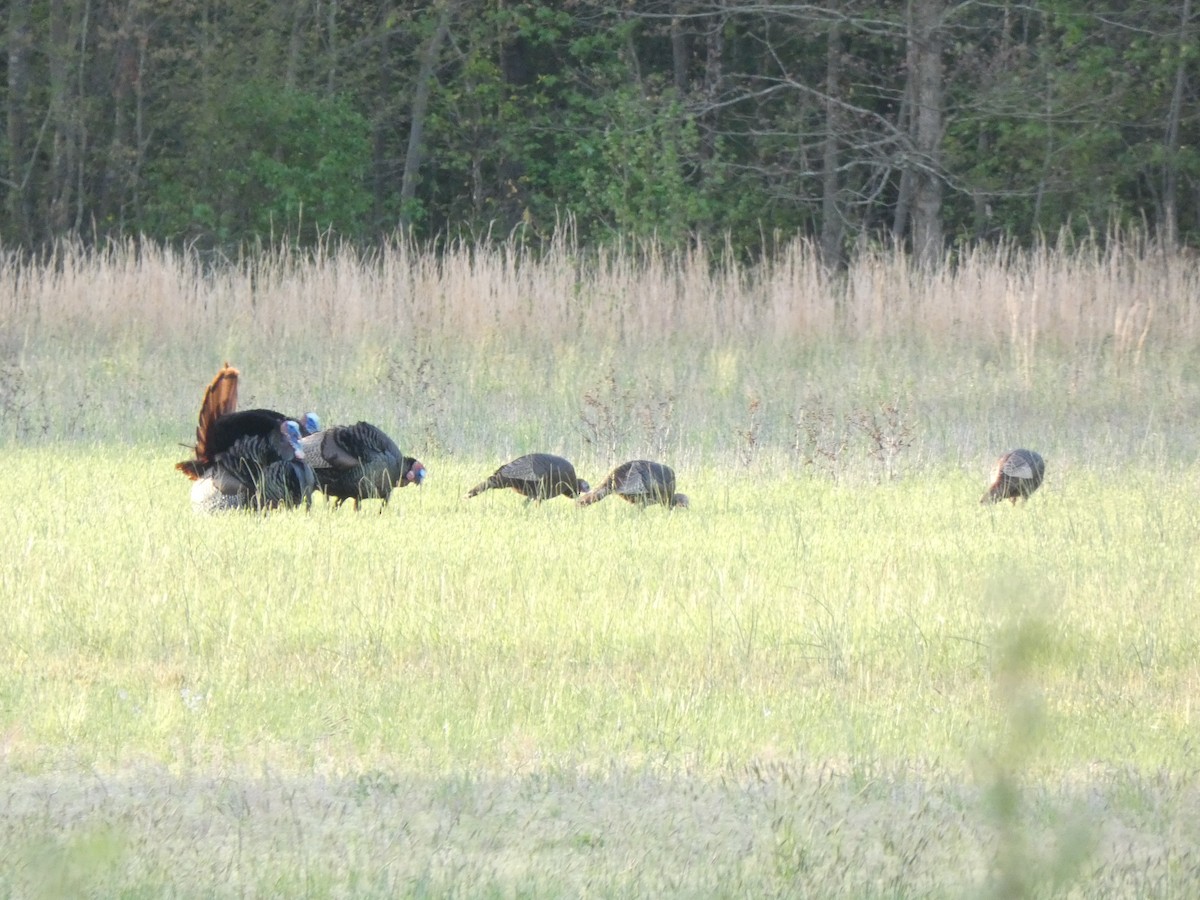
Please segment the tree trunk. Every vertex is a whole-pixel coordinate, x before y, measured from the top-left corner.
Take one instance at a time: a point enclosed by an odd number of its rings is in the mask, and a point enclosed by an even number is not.
[[[433,72],[437,63],[439,50],[448,32],[452,8],[451,2],[442,2],[436,27],[422,53],[415,86],[411,117],[411,125],[400,191],[400,224],[406,229],[411,223],[410,205],[415,196],[417,177],[421,161],[423,129],[431,88]]]
[[[290,91],[297,89],[300,65],[306,36],[304,31],[308,14],[308,3],[297,0],[290,4],[282,4],[277,8],[281,13],[280,26],[284,25],[283,19],[286,18],[286,25],[289,33],[287,53],[284,65],[283,80],[284,87]]]
[[[328,69],[326,90],[329,97],[335,96],[337,87],[338,39],[338,0],[329,0],[327,20]]]
[[[706,53],[703,88],[704,98],[704,107],[699,120],[701,135],[700,155],[703,162],[707,162],[715,157],[718,128],[718,104],[724,88],[724,33],[726,21],[726,16],[722,13],[713,16],[709,22],[706,38]]]
[[[129,189],[129,202],[133,207],[135,218],[138,223],[142,223],[143,211],[141,177],[144,167],[147,147],[146,118],[146,101],[145,78],[147,67],[147,54],[149,43],[149,35],[144,28],[139,32],[137,66],[137,75],[135,83],[134,117],[133,132],[134,150]]]
[[[394,7],[391,0],[386,0],[381,11],[385,25],[380,38],[376,94],[372,106],[374,110],[372,128],[372,218],[374,227],[380,227],[384,224],[386,204],[394,171],[391,164],[392,155],[389,138],[392,132],[393,118],[394,71],[392,57],[392,39],[393,29],[391,22]]]
[[[8,23],[6,124],[8,157],[4,169],[7,174],[4,209],[12,225],[12,235],[0,235],[10,237],[23,245],[31,241],[33,212],[32,187],[33,152],[30,143],[29,113],[30,95],[30,64],[32,45],[32,37],[29,23],[31,0],[10,0]]]
[[[689,75],[690,63],[689,39],[682,26],[682,19],[678,14],[671,19],[670,32],[673,82],[677,91],[681,98],[686,97],[690,87],[690,79]],[[680,12],[683,3],[676,3],[673,8],[676,13]]]
[[[842,260],[843,214],[840,204],[839,148],[842,125],[840,112],[841,30],[836,20],[829,28],[826,64],[825,104],[826,108],[826,132],[823,144],[821,252],[824,265],[832,269],[840,266]]]
[[[943,253],[943,234],[941,216],[943,189],[941,174],[941,146],[943,127],[943,80],[941,20],[944,13],[944,0],[910,0],[909,45],[910,75],[914,85],[913,152],[909,163],[913,177],[912,244],[914,256],[920,266],[929,266],[939,262]]]
[[[901,165],[895,206],[893,211],[892,232],[893,243],[897,246],[901,245],[908,230],[913,191],[913,177],[912,168],[908,165]],[[914,89],[910,72],[906,81],[896,121],[897,132],[908,135],[913,134],[913,95]]]
[[[1183,0],[1180,21],[1179,41],[1176,48],[1177,60],[1174,86],[1170,102],[1164,143],[1163,184],[1163,219],[1160,237],[1166,247],[1173,250],[1178,244],[1178,157],[1180,122],[1186,83],[1186,51],[1193,39],[1188,32],[1191,15],[1191,0]]]
[[[100,223],[122,230],[124,225],[124,207],[127,200],[135,161],[133,129],[137,113],[141,61],[139,11],[139,2],[133,0],[121,11],[113,11],[119,18],[112,39],[112,128],[107,156],[103,161],[104,171],[93,205],[93,214]]]
[[[46,224],[47,238],[52,239],[69,231],[73,181],[75,170],[76,133],[75,124],[76,104],[71,92],[72,86],[70,76],[72,50],[70,38],[71,30],[65,0],[52,0],[50,6],[48,60],[50,96],[50,121],[52,130],[49,177],[47,187],[49,205]]]
[[[991,207],[983,190],[974,189],[972,193],[973,219],[973,236],[976,241],[981,240],[987,235],[990,225]],[[988,159],[991,144],[989,135],[986,129],[980,129],[976,142],[976,159]]]

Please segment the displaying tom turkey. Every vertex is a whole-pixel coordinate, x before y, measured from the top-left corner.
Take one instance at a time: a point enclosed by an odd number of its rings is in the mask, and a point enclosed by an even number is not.
[[[670,508],[686,508],[690,505],[687,496],[676,492],[676,479],[674,471],[667,465],[652,461],[639,459],[626,462],[614,468],[597,487],[581,495],[576,501],[577,505],[584,506],[598,502],[611,493],[619,496],[629,502],[643,507],[654,504],[661,504]]]
[[[193,480],[200,479],[219,454],[228,450],[241,438],[251,436],[268,437],[291,417],[270,409],[237,410],[239,371],[226,362],[206,389],[199,412],[193,458],[176,464],[176,468]],[[314,412],[295,419],[303,436],[320,430],[319,420]]]
[[[498,468],[491,476],[468,491],[465,497],[470,498],[490,489],[511,488],[526,497],[526,502],[543,500],[561,496],[573,498],[590,489],[588,483],[577,477],[574,466],[563,457],[544,453],[532,453],[515,459]]]
[[[1012,501],[1014,505],[1018,499],[1026,500],[1041,486],[1045,473],[1045,462],[1037,452],[1026,449],[1015,449],[1005,453],[999,457],[991,483],[980,500],[981,504],[995,503],[1007,499]]]
[[[414,458],[403,455],[395,442],[377,426],[361,421],[351,426],[337,426],[303,437],[301,446],[316,476],[318,489],[336,500],[335,508],[349,498],[357,511],[361,500],[379,498],[386,507],[393,488],[422,483],[426,475],[425,466]]]
[[[192,507],[203,513],[234,509],[266,510],[279,507],[310,506],[312,494],[316,486],[316,476],[306,460],[300,445],[300,428],[295,421],[285,420],[267,435],[247,435],[237,439],[231,446],[215,455],[191,488]]]

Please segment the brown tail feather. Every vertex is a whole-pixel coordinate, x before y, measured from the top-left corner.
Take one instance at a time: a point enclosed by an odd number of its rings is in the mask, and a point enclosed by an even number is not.
[[[198,480],[203,476],[204,466],[199,460],[194,459],[180,462],[176,464],[175,468],[183,473],[192,480]]]
[[[211,462],[207,448],[207,436],[212,423],[221,416],[236,411],[238,399],[237,392],[239,372],[226,361],[224,365],[206,389],[199,412],[194,449],[194,458],[176,464],[176,468],[194,481],[203,476],[205,466]]]
[[[205,391],[198,419],[196,451],[196,459],[207,460],[206,436],[211,423],[221,416],[236,411],[238,400],[238,385],[239,371],[226,362]]]

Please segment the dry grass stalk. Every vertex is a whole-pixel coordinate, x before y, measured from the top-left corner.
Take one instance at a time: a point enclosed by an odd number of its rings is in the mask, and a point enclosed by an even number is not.
[[[677,253],[649,243],[585,252],[564,236],[535,252],[514,243],[428,248],[397,240],[366,253],[349,246],[324,246],[305,252],[282,248],[233,260],[205,261],[197,253],[132,242],[95,249],[64,243],[49,263],[31,262],[17,253],[0,254],[0,326],[11,334],[41,328],[123,332],[134,326],[154,337],[201,336],[246,329],[266,340],[288,341],[317,327],[330,341],[356,343],[370,335],[419,333],[478,341],[528,339],[543,343],[683,341],[717,346],[733,341],[802,342],[835,338],[880,340],[921,338],[997,347],[1029,370],[1042,342],[1088,354],[1109,350],[1119,362],[1137,364],[1146,345],[1187,346],[1200,340],[1200,268],[1194,259],[1160,253],[1143,241],[1111,242],[1107,248],[978,248],[931,272],[918,269],[899,251],[867,249],[842,274],[825,271],[812,244],[797,239],[754,267],[700,245]]]

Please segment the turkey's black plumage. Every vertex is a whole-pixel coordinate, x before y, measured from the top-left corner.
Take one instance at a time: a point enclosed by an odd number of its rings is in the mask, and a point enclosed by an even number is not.
[[[661,504],[671,508],[686,508],[690,505],[687,496],[676,492],[676,480],[674,470],[663,464],[647,460],[632,460],[617,466],[596,488],[581,495],[576,501],[581,507],[598,502],[610,493],[614,493],[629,502],[642,506]]]
[[[261,409],[241,410],[221,415],[213,421],[208,430],[207,437],[207,448],[209,453],[214,456],[232,446],[238,439],[248,436],[269,436],[282,423],[292,417],[274,410]],[[315,413],[310,412],[296,420],[302,437],[320,430],[319,420]]]
[[[295,421],[285,420],[267,435],[247,435],[237,439],[230,447],[216,455],[193,486],[191,494],[192,503],[197,510],[207,512],[246,508],[259,510],[311,504],[311,496],[316,486],[316,478],[300,446],[300,429]]]
[[[393,488],[422,483],[426,473],[425,467],[416,459],[404,456],[394,441],[378,427],[361,420],[354,425],[333,427],[302,438],[301,445],[315,473],[319,489],[339,505],[347,499],[352,499],[357,510],[362,499],[380,498],[386,506]]]
[[[176,468],[193,480],[201,478],[219,455],[231,449],[238,440],[245,437],[258,437],[269,438],[289,417],[276,411],[268,409],[237,410],[239,371],[226,362],[206,390],[202,402],[197,424],[194,458],[176,464]],[[296,420],[302,435],[318,431],[320,426],[316,414],[310,412]]]
[[[474,487],[465,495],[470,498],[490,489],[512,488],[530,500],[539,501],[559,496],[573,498],[590,489],[588,483],[578,478],[571,462],[559,456],[542,453],[534,453],[517,458],[503,465],[484,481]]]
[[[995,503],[1008,498],[1015,504],[1018,499],[1027,499],[1041,486],[1045,472],[1045,462],[1037,452],[1025,449],[1015,449],[1000,456],[997,462],[993,478],[987,490],[981,498],[980,504]]]

